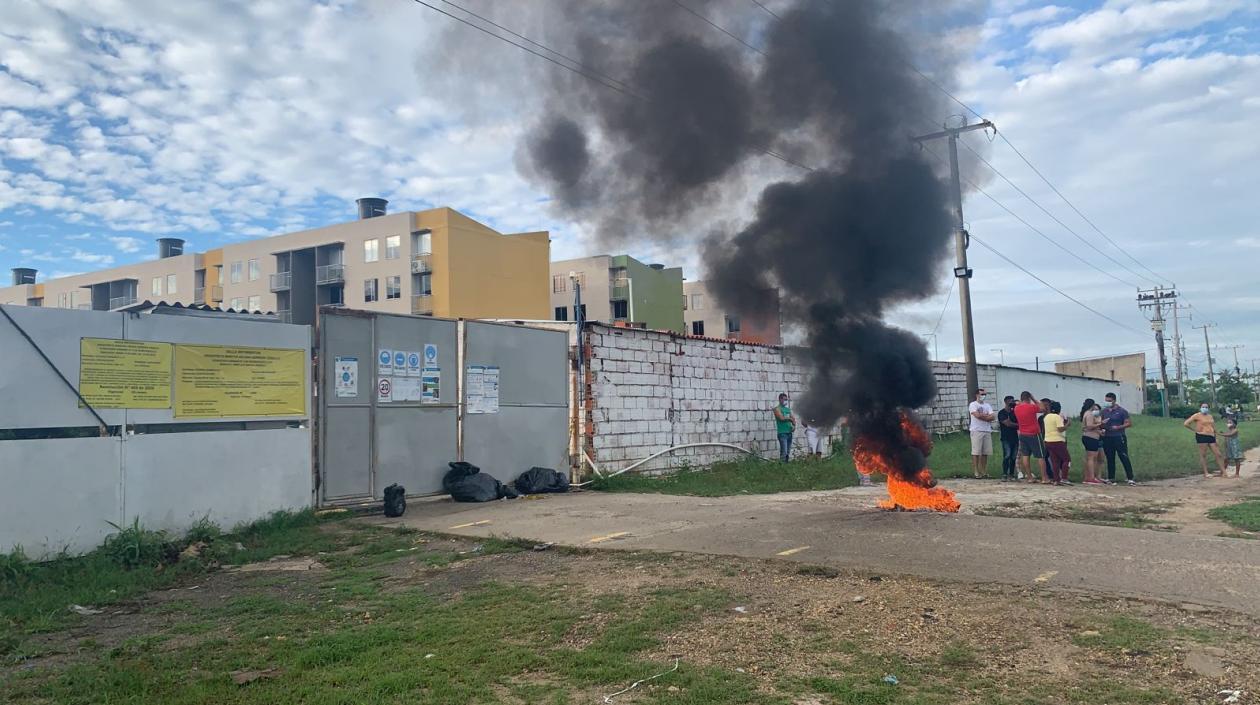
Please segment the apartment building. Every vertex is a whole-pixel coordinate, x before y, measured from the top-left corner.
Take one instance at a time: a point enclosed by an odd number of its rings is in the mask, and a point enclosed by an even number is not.
[[[681,307],[683,281],[681,268],[668,268],[660,264],[645,264],[627,255],[600,255],[589,257],[551,262],[551,319],[559,321],[574,320],[574,281],[581,283],[581,298],[586,320],[639,325],[651,329],[684,332],[684,322]]]
[[[359,220],[233,244],[199,253],[184,253],[182,239],[160,238],[157,259],[38,283],[33,268],[13,269],[13,286],[0,289],[0,303],[112,310],[144,300],[215,305],[238,310],[273,311],[285,321],[313,324],[319,306],[331,305],[391,312],[472,318],[549,318],[546,279],[549,256],[549,235],[545,232],[502,234],[450,208],[388,214],[385,199],[359,198]]]
[[[731,312],[722,309],[703,281],[689,282],[683,284],[684,302],[683,311],[687,332],[692,335],[733,339],[747,342],[782,345],[781,323],[778,292],[772,289],[764,292],[767,300],[766,312]]]

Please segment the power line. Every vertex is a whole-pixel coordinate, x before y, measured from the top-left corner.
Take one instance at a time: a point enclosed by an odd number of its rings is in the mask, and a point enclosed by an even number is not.
[[[980,161],[1020,194],[1045,214],[1084,244],[1113,263],[1141,279],[1148,279],[1112,257],[1082,236],[1061,220],[994,166],[977,151],[964,141],[960,140],[964,147]],[[1086,263],[1110,277],[1135,289],[1140,287],[1090,263]]]
[[[514,41],[464,18],[446,11],[424,0],[411,0],[417,4],[450,18],[564,69],[582,76],[606,88],[646,102],[651,102],[647,97],[617,85],[622,82],[585,67],[578,62],[550,48],[545,45],[483,18],[455,3],[444,0],[440,1],[473,17],[477,17],[557,56],[562,57],[578,66],[572,66],[525,45]],[[815,171],[812,167],[800,163],[778,152],[768,148],[756,148],[759,152],[805,171]]]
[[[945,314],[950,302],[957,278],[955,277],[951,277],[950,284],[945,302],[942,307],[942,309],[937,321],[931,332],[931,335],[935,335],[939,330]]]
[[[1169,279],[1155,272],[1138,260],[1126,250],[1121,247],[1104,232],[1078,208],[1039,170],[1024,155],[1000,130],[996,130],[998,135],[1020,158],[1058,196],[1080,217],[1095,231],[1114,247],[1125,255],[1136,264],[1156,278],[1165,282],[1172,283]],[[1155,283],[1159,281],[1151,280]]]
[[[1078,300],[1035,274],[989,245],[972,234],[970,239],[976,242],[1005,261],[1059,294],[1069,300],[1088,311],[1120,327],[1144,337],[1144,333],[1102,313]]]
[[[766,56],[765,52],[757,47],[750,44],[741,38],[700,14],[679,0],[673,0],[674,4],[685,11],[704,22],[713,28],[762,56]]]
[[[750,0],[753,4],[760,8],[768,14],[776,19],[781,19],[780,15],[779,15],[772,11],[761,2],[758,0]]]

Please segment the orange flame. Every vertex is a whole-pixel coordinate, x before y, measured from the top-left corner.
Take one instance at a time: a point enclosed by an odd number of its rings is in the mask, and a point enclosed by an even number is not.
[[[878,503],[881,508],[892,510],[929,510],[949,512],[958,512],[961,505],[952,491],[937,486],[931,470],[926,467],[922,468],[913,479],[903,478],[896,470],[895,452],[899,449],[885,446],[869,437],[858,437],[853,444],[853,456],[859,472],[868,475],[876,472],[886,476],[889,499]],[[926,456],[932,451],[932,443],[926,430],[907,415],[901,414],[901,424],[904,440],[907,444],[916,448]]]

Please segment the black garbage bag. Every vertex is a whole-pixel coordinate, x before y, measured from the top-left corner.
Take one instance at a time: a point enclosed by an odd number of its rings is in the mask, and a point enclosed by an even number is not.
[[[398,517],[403,515],[406,509],[405,490],[404,486],[394,483],[384,489],[384,514],[388,517]]]
[[[514,482],[515,487],[521,494],[558,493],[570,491],[568,476],[551,468],[533,467],[520,475]]]
[[[443,479],[443,488],[455,501],[466,502],[482,502],[491,501],[501,498],[519,498],[519,493],[491,476],[480,472],[480,468],[464,461],[450,462],[450,469]]]

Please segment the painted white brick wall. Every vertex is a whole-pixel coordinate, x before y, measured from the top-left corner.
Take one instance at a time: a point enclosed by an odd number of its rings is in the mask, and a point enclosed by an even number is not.
[[[701,442],[722,442],[744,447],[771,459],[778,454],[771,410],[783,390],[797,399],[802,395],[809,374],[804,360],[793,360],[790,352],[780,347],[681,336],[665,332],[592,325],[588,331],[590,413],[587,440],[593,459],[602,466],[614,470],[673,446]],[[938,391],[935,400],[918,412],[928,430],[938,434],[966,429],[968,400],[964,363],[933,362]],[[700,466],[742,455],[735,450],[712,447],[682,449],[639,467],[646,473],[661,472],[685,465]],[[999,367],[988,365],[978,366],[978,384],[989,391],[995,408],[1001,404],[1001,394],[1013,392],[998,389]],[[1065,378],[1057,374],[1018,370],[1034,393],[1055,395],[1038,390]],[[1088,385],[1099,397],[1118,383],[1101,380],[1090,380]],[[793,444],[804,450],[804,433],[797,433]]]

